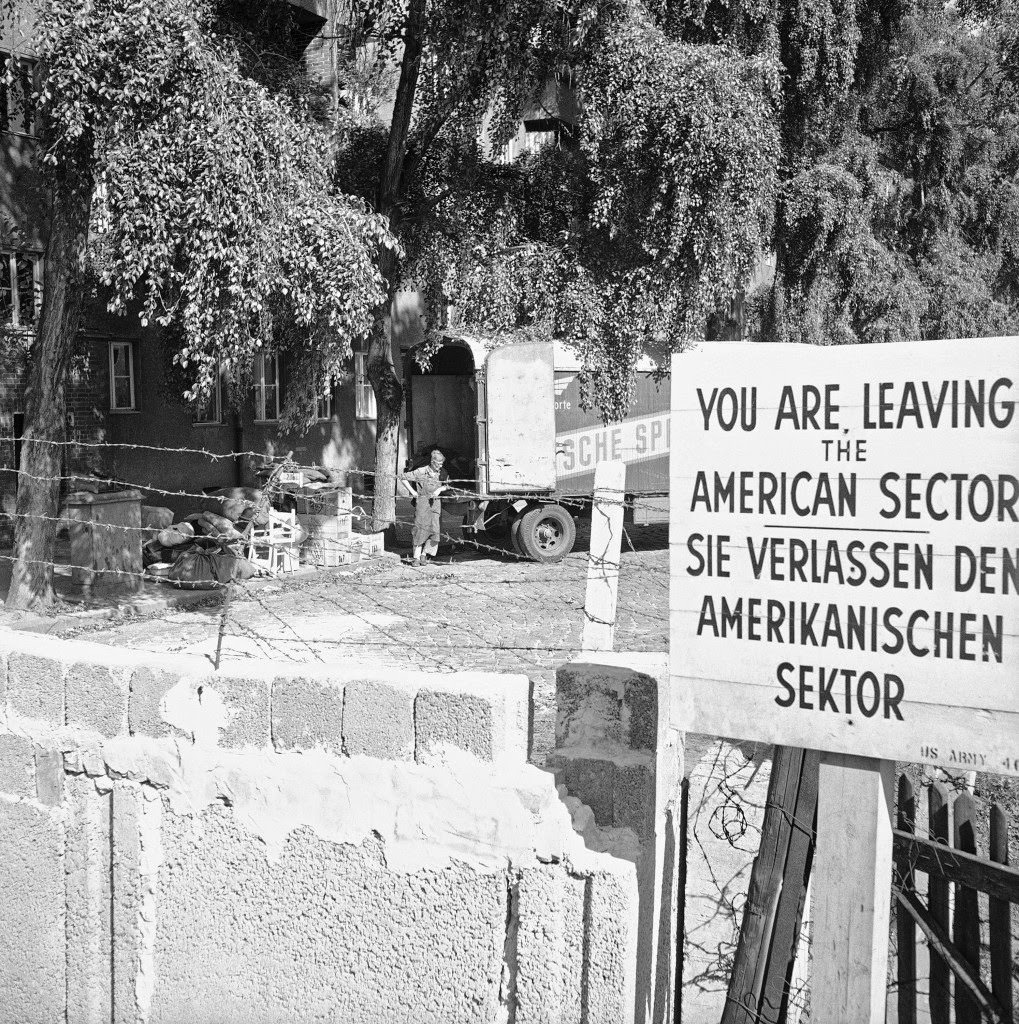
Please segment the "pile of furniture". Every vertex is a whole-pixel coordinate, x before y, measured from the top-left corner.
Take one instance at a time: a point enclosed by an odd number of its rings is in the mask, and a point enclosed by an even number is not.
[[[150,536],[142,550],[146,573],[184,587],[212,587],[259,573],[271,575],[293,572],[301,565],[320,568],[348,565],[382,551],[382,534],[359,532],[362,516],[353,508],[351,487],[340,485],[322,469],[279,465],[263,474],[265,488],[227,488],[209,492],[205,500],[207,507],[173,523],[169,509],[143,508],[143,521]]]

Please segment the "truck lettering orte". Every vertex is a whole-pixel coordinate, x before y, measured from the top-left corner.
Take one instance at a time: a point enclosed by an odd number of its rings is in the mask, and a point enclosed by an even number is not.
[[[440,447],[447,456],[447,468],[456,487],[469,492],[464,532],[509,536],[518,553],[539,561],[552,562],[564,558],[575,544],[575,516],[591,503],[595,466],[603,460],[622,460],[627,466],[626,499],[634,503],[634,522],[666,521],[670,443],[669,387],[667,381],[655,382],[651,367],[640,366],[635,396],[628,416],[620,422],[604,424],[597,410],[580,409],[579,365],[572,353],[548,342],[494,343],[466,337],[451,337],[432,355],[427,372],[422,370],[410,350],[405,363],[408,447],[413,465],[426,461],[431,447]]]

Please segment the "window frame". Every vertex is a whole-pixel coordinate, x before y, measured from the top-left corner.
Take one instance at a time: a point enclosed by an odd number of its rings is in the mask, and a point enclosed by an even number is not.
[[[137,368],[135,354],[135,343],[129,340],[117,339],[110,339],[108,343],[109,371],[110,413],[134,413],[138,411],[136,377],[137,379]],[[130,394],[130,406],[117,406],[116,387],[117,380],[124,378],[115,374],[114,351],[118,348],[124,349],[128,355],[128,371],[127,378],[129,382]]]
[[[0,329],[28,332],[34,330],[42,309],[43,265],[44,258],[42,254],[33,250],[11,249],[0,250],[0,262],[6,285],[10,289],[11,301],[11,324],[0,324]],[[28,259],[32,264],[33,315],[30,323],[22,322],[21,311],[21,298],[18,285],[17,263],[19,259]]]
[[[330,422],[333,418],[335,412],[333,392],[335,385],[331,380],[329,395],[319,395],[317,399],[316,408],[316,422]],[[328,413],[323,416],[323,402]]]
[[[9,50],[0,50],[0,133],[28,139],[36,139],[38,135],[38,114],[33,98],[36,86],[36,75],[37,61]],[[2,82],[9,62],[16,62],[20,67],[19,84],[25,106],[22,111],[15,111],[14,115],[21,127],[12,127],[10,88]]]
[[[367,351],[355,351],[354,356],[355,416],[356,420],[377,421],[377,405],[374,391],[367,372]]]
[[[275,370],[275,382],[271,386],[265,383],[266,352],[262,351],[256,353],[252,385],[255,405],[254,412],[254,423],[259,424],[279,423],[282,406],[280,364],[280,358],[278,352],[271,355]],[[275,393],[275,416],[271,417],[267,415],[270,410],[266,408],[266,392],[271,387]]]
[[[215,379],[215,386],[209,399],[214,399],[215,419],[200,419],[196,410],[192,414],[192,427],[215,427],[222,426],[224,422],[222,395],[222,364],[217,363]]]

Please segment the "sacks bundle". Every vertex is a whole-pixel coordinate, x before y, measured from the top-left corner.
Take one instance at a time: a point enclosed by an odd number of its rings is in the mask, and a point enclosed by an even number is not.
[[[228,517],[209,511],[203,511],[189,516],[184,520],[162,530],[143,546],[143,563],[151,575],[171,581],[178,585],[199,588],[210,588],[227,583],[233,579],[249,579],[256,569],[234,546],[244,538],[243,529],[248,524],[242,520],[240,529]],[[249,502],[242,502],[241,511],[249,510],[253,515],[256,506]]]

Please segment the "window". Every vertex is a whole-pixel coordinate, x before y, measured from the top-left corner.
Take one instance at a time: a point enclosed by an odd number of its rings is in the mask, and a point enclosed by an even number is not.
[[[0,53],[0,131],[27,136],[35,136],[36,119],[33,99],[34,85],[34,62],[23,58],[18,58],[6,53]],[[8,74],[13,80],[8,82]]]
[[[277,421],[280,416],[280,391],[279,356],[260,353],[255,358],[253,385],[255,400],[255,420],[266,422]]]
[[[222,368],[217,364],[213,389],[205,402],[197,407],[193,419],[194,425],[217,425],[222,423]]]
[[[110,411],[136,411],[134,347],[132,342],[110,341]]]
[[[318,397],[316,416],[317,420],[331,420],[333,415],[333,406],[332,383],[331,381],[329,395]]]
[[[42,296],[42,257],[29,253],[0,251],[0,327],[11,327],[17,329],[30,329],[34,327],[41,308]]]
[[[355,408],[356,418],[373,420],[377,418],[377,412],[375,394],[367,373],[367,353],[355,351],[354,356],[355,382]]]

